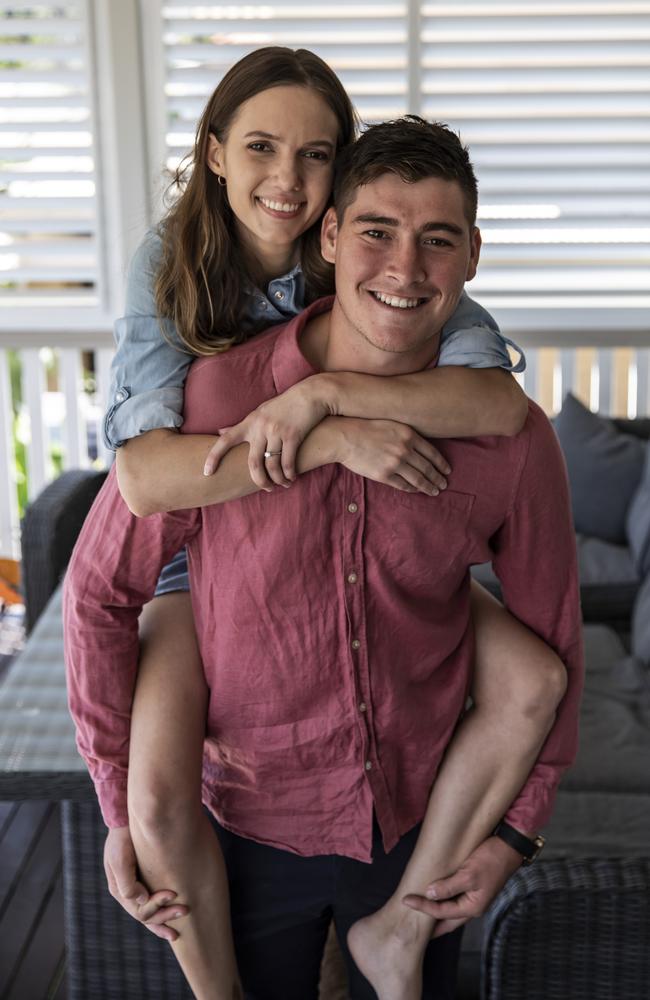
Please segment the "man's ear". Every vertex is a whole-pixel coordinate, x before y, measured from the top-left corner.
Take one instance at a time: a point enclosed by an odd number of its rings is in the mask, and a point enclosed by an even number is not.
[[[329,207],[323,218],[321,229],[321,253],[324,259],[330,263],[335,263],[336,249],[338,230],[338,225],[335,207]]]
[[[470,257],[466,277],[466,281],[472,280],[477,271],[482,241],[480,231],[478,227],[474,226],[470,238]]]
[[[206,164],[210,170],[218,176],[223,176],[225,180],[225,175],[223,159],[223,146],[212,132],[208,138],[208,147],[206,157]]]

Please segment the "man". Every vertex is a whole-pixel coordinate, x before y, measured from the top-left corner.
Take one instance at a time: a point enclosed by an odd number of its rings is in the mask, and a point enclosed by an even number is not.
[[[507,818],[514,828],[533,832],[547,821],[559,775],[574,757],[581,664],[574,542],[562,463],[551,427],[532,402],[524,430],[515,437],[447,441],[444,452],[453,470],[449,488],[437,497],[394,491],[356,475],[326,454],[286,492],[134,522],[120,503],[114,482],[109,482],[75,552],[66,605],[71,705],[78,723],[80,749],[90,764],[106,816],[112,811],[112,783],[123,777],[137,645],[136,618],[167,558],[188,542],[197,628],[210,691],[203,797],[222,825],[220,835],[232,877],[235,938],[246,955],[255,990],[270,978],[281,935],[260,944],[266,923],[283,924],[278,902],[301,889],[305,928],[319,934],[332,911],[340,927],[349,927],[391,896],[411,851],[440,762],[463,713],[472,669],[468,568],[492,559],[510,609],[558,652],[568,671],[568,688],[541,757]],[[227,354],[195,363],[187,383],[184,432],[202,432],[232,425],[265,400],[316,371],[358,371],[380,376],[416,372],[435,364],[441,331],[479,260],[475,180],[465,151],[450,131],[414,119],[373,127],[345,155],[323,226],[323,255],[336,264],[336,297],[315,303],[293,321]],[[98,674],[92,657],[117,642],[131,665],[127,679]],[[435,977],[452,979],[456,952],[450,947],[447,971],[425,970],[425,996],[435,996]],[[286,967],[291,950],[310,948],[290,923],[280,967]],[[360,961],[381,996],[390,996],[379,974]],[[295,997],[308,997],[311,987],[297,985]],[[385,879],[372,897],[372,877]],[[354,956],[364,960],[362,941]]]

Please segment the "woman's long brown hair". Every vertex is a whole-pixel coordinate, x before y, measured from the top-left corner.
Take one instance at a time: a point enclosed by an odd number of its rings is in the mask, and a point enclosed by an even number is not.
[[[223,143],[236,112],[244,102],[262,91],[281,85],[297,85],[309,87],[322,95],[339,122],[338,149],[354,141],[357,128],[356,113],[340,81],[324,61],[308,50],[268,46],[251,53],[236,63],[223,78],[207,103],[199,122],[193,150],[181,163],[170,186],[181,193],[161,222],[162,254],[155,281],[155,298],[159,315],[173,321],[180,338],[187,350],[196,355],[212,355],[246,339],[257,329],[241,329],[245,299],[245,287],[253,281],[236,230],[235,219],[225,191],[207,165],[208,142],[211,132]],[[333,291],[333,268],[322,259],[320,251],[320,224],[319,220],[300,237],[300,259],[304,275],[307,302]]]

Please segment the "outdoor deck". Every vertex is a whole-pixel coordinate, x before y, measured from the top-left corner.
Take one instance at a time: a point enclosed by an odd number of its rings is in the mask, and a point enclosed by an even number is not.
[[[4,1000],[65,1000],[66,995],[62,868],[59,812],[58,804],[33,801],[18,803],[0,802],[0,958],[0,997]]]

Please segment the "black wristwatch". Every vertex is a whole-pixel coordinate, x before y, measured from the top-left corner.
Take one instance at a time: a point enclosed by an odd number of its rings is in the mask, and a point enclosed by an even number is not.
[[[545,839],[541,834],[532,839],[528,838],[504,821],[501,821],[494,831],[493,835],[498,837],[520,854],[523,856],[523,864],[528,865],[532,864],[540,854],[545,844]]]

